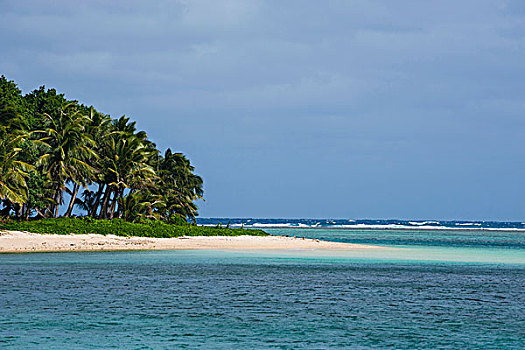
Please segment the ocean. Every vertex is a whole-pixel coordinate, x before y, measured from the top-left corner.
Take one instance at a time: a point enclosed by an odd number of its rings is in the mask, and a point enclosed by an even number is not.
[[[262,228],[329,228],[370,229],[415,229],[422,230],[426,229],[433,230],[473,230],[496,231],[500,230],[513,231],[525,231],[525,222],[472,221],[414,220],[399,220],[395,219],[387,220],[354,219],[285,219],[245,218],[198,218],[198,223],[202,225],[214,226],[218,224],[225,225],[230,224],[231,227]]]
[[[495,223],[476,225],[479,229],[464,229],[467,225],[445,227],[441,222],[435,229],[411,227],[348,227],[344,224],[321,224],[280,220],[274,226],[260,218],[251,224],[266,225],[265,230],[272,234],[314,238],[383,246],[383,249],[340,251],[173,251],[0,254],[0,349],[362,349],[525,349],[525,231],[516,223]],[[237,222],[233,219],[203,219],[200,223],[251,226],[246,222]],[[373,223],[372,225],[408,225],[396,223]]]

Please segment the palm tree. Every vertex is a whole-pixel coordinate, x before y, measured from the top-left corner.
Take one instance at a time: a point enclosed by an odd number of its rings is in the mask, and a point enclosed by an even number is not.
[[[140,190],[132,193],[128,193],[125,197],[119,199],[119,208],[121,208],[120,217],[126,221],[132,222],[136,222],[142,219],[150,219],[157,220],[161,219],[159,209],[165,206],[162,196],[153,194],[147,191],[142,191]]]
[[[29,171],[35,169],[23,160],[21,156],[23,149],[21,146],[27,139],[27,134],[22,128],[23,123],[16,109],[11,106],[3,106],[0,110],[0,198],[4,203],[3,213],[8,214],[11,209],[15,207],[21,209],[23,204],[27,201],[28,191],[26,180]]]
[[[162,188],[162,192],[166,205],[163,215],[168,222],[173,215],[191,218],[193,222],[198,214],[198,209],[194,201],[198,199],[203,199],[203,181],[200,176],[193,174],[194,168],[186,157],[181,153],[173,153],[169,148],[165,153],[164,157],[159,157],[158,166],[158,170],[161,181],[159,188]]]
[[[18,145],[24,140],[22,135],[17,136],[0,131],[0,161],[0,199],[9,201],[12,204],[23,204],[27,199],[27,185],[25,179],[28,171],[34,169],[32,166],[19,160],[19,155],[22,149]]]
[[[64,215],[68,218],[77,204],[91,216],[111,219],[116,216],[132,221],[144,218],[174,222],[181,218],[195,220],[199,210],[194,202],[203,197],[202,178],[194,173],[194,168],[182,153],[174,153],[169,149],[161,157],[155,144],[148,139],[146,132],[136,130],[136,123],[124,116],[114,120],[90,107],[80,105],[75,101],[68,103],[63,94],[59,94],[53,89],[46,90],[44,86],[24,96],[14,83],[0,76],[0,200],[3,204],[2,213],[8,213],[14,209],[17,216],[28,218],[30,214],[36,212],[39,217],[58,216],[59,207],[64,203],[64,192],[69,193],[70,200]],[[82,186],[84,190],[81,200],[77,198]]]
[[[97,184],[97,191],[95,192],[88,188],[84,192],[83,196],[84,200],[81,206],[87,211],[89,216],[96,217],[101,200],[102,195],[109,180],[107,178],[106,160],[109,155],[108,146],[109,139],[113,136],[115,131],[110,116],[97,112],[92,106],[89,109],[88,121],[85,127],[86,133],[94,140],[95,144],[94,150],[97,156],[90,159],[90,164],[94,166],[96,170],[93,174],[92,182]]]
[[[107,140],[104,161],[105,178],[107,182],[107,186],[99,217],[112,219],[114,217],[117,204],[124,196],[126,188],[131,191],[148,188],[153,186],[156,178],[155,172],[149,163],[150,159],[157,153],[156,149],[148,146],[146,134],[142,131],[137,133],[135,131],[134,123],[128,123],[129,119],[124,116],[114,122],[114,131]]]
[[[53,118],[47,114],[44,115],[48,123],[45,129],[34,131],[33,134],[41,136],[36,142],[39,146],[43,148],[45,153],[39,159],[37,164],[43,167],[45,173],[51,182],[54,192],[53,203],[49,211],[54,217],[58,217],[58,209],[63,200],[63,193],[67,181],[73,183],[73,189],[71,198],[71,202],[74,203],[79,186],[87,187],[87,184],[92,176],[94,169],[86,160],[97,156],[93,148],[96,145],[89,135],[85,133],[85,124],[89,119],[85,116],[80,115],[76,105],[68,104],[60,112],[57,117]]]
[[[96,215],[102,193],[106,184],[104,180],[104,164],[103,162],[105,145],[106,141],[113,131],[111,123],[112,121],[109,116],[98,112],[92,107],[86,108],[87,112],[85,116],[84,131],[87,136],[93,140],[94,145],[93,149],[94,155],[88,156],[85,162],[93,167],[93,171],[86,173],[84,177],[88,184],[96,183],[98,187],[96,194],[89,188],[85,186],[85,190],[82,196],[83,200],[76,199],[76,195],[80,186],[74,184],[71,200],[68,209],[65,214],[66,217],[70,216],[74,205],[79,205],[82,209],[87,211],[89,216]]]

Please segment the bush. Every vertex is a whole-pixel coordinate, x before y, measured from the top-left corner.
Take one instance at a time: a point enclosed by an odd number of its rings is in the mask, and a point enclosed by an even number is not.
[[[173,215],[169,218],[168,222],[169,224],[176,225],[189,225],[190,223],[184,217],[177,215]]]
[[[25,231],[44,234],[87,234],[92,233],[106,235],[111,234],[119,236],[131,236],[148,237],[165,238],[187,236],[234,236],[245,235],[264,236],[269,234],[261,230],[252,229],[213,227],[207,227],[187,224],[187,222],[181,225],[167,224],[163,222],[150,220],[139,223],[130,223],[120,219],[106,220],[98,220],[87,217],[85,218],[55,218],[31,221],[8,221],[0,223],[0,229],[9,230]]]

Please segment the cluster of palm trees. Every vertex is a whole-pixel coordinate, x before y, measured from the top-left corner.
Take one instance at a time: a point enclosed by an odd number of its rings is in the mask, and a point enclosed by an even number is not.
[[[183,154],[173,152],[169,149],[162,155],[154,143],[150,141],[144,131],[137,131],[135,123],[124,117],[113,119],[97,111],[93,107],[87,108],[75,102],[68,103],[39,114],[33,121],[11,105],[3,103],[0,107],[0,211],[4,216],[13,215],[20,219],[57,217],[61,215],[68,217],[76,213],[100,219],[120,218],[132,222],[148,219],[162,220],[168,222],[180,222],[181,218],[194,220],[198,213],[195,201],[203,197],[202,178],[194,174],[194,168]],[[0,103],[3,92],[0,85]]]

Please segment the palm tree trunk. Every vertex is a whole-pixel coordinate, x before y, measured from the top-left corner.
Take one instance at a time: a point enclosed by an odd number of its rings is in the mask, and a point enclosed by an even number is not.
[[[22,206],[21,215],[21,219],[26,220],[28,220],[31,209],[29,205],[26,203],[25,202]]]
[[[122,217],[123,213],[123,208],[122,210],[120,203],[117,208],[117,217],[120,218]],[[119,197],[118,197],[121,202],[121,204],[123,199],[124,193],[124,189],[121,189],[119,192]]]
[[[42,212],[39,208],[35,208],[36,214],[37,212],[36,217],[42,219],[46,218],[46,216],[47,212],[42,213]]]
[[[28,205],[25,203],[24,202],[21,206],[21,214],[20,218],[23,219],[25,218],[26,206]]]
[[[110,194],[111,194],[111,188],[110,186],[106,186],[108,187],[106,188],[103,201],[99,216],[100,219],[105,219],[107,216],[107,206]]]
[[[15,216],[18,220],[19,219],[22,217],[23,208],[23,205],[21,204],[16,204],[15,207]]]
[[[70,217],[70,216],[72,212],[78,192],[80,186],[76,183],[74,183],[73,190],[71,196],[70,202],[67,210],[65,214],[65,217]]]
[[[96,216],[98,207],[105,185],[106,184],[100,183],[99,182],[98,187],[99,185],[96,197],[94,201],[93,206],[91,210],[91,216],[94,217]]]
[[[6,200],[2,203],[4,206],[5,207],[1,210],[0,211],[1,216],[9,216],[9,214],[12,208],[11,202]]]
[[[55,202],[53,210],[54,211],[53,215],[56,219],[58,217],[58,213],[60,204],[60,189],[57,189],[56,191],[55,198]]]
[[[118,196],[120,191],[119,189],[115,189],[113,198],[110,209],[109,214],[109,218],[111,221],[114,217],[115,212],[116,204],[118,200]]]
[[[27,220],[29,219],[29,215],[31,211],[31,209],[29,205],[27,204],[25,204],[24,220],[28,221]]]

